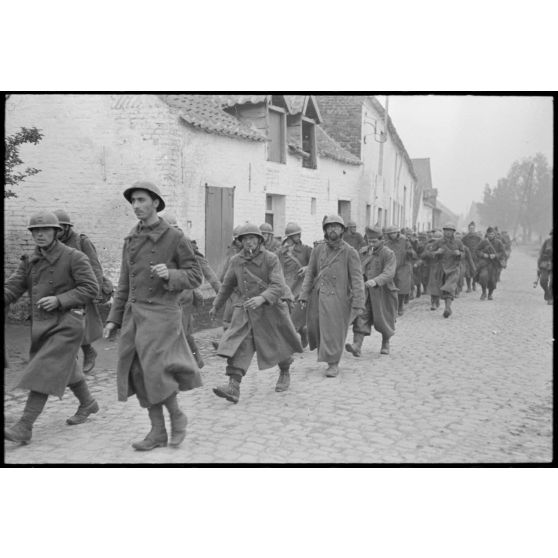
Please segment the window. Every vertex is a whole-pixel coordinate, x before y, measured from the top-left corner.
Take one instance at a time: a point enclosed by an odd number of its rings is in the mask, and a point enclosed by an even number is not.
[[[351,201],[339,200],[338,203],[338,215],[344,219],[346,225],[349,220],[350,220],[351,214]]]
[[[317,199],[314,197],[312,197],[311,200],[311,215],[316,215],[317,203]]]
[[[285,196],[281,195],[272,195],[268,194],[266,197],[266,207],[265,222],[269,224],[273,227],[275,236],[280,237],[285,227]]]
[[[316,135],[315,125],[313,122],[303,118],[302,123],[302,148],[304,153],[303,156],[303,167],[313,169],[317,169],[317,158]]]
[[[268,121],[269,125],[268,132],[268,161],[271,161],[281,163],[286,163],[286,114],[285,110],[278,107],[270,106],[268,112]]]
[[[378,208],[378,214],[377,223],[379,226],[383,226],[382,219],[382,208]]]

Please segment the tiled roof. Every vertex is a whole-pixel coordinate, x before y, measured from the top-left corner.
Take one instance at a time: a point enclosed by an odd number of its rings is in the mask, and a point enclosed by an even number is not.
[[[221,106],[227,107],[231,107],[237,105],[248,104],[246,103],[258,104],[266,101],[268,96],[267,94],[265,95],[219,95],[215,96],[220,100]]]
[[[186,123],[210,133],[241,138],[254,141],[267,141],[266,136],[254,127],[223,111],[220,96],[216,95],[201,95],[189,94],[187,95],[160,95],[159,97],[170,106],[178,110],[180,116]]]
[[[316,126],[317,149],[319,156],[332,159],[349,164],[356,165],[361,165],[362,161],[346,150],[331,138],[320,126]],[[300,140],[291,138],[289,142],[289,148],[294,152],[300,154],[304,154]]]
[[[290,114],[297,114],[301,113],[303,109],[306,96],[304,95],[284,95],[290,107]]]

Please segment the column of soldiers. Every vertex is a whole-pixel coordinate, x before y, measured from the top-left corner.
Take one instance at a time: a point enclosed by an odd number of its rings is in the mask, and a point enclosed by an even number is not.
[[[198,290],[205,277],[217,294],[209,313],[211,320],[224,308],[222,338],[214,343],[217,354],[226,359],[227,383],[212,389],[217,396],[235,404],[240,401],[240,386],[255,356],[259,370],[279,367],[276,392],[289,390],[294,353],[317,349],[317,360],[326,364],[324,375],[333,379],[340,374],[339,366],[344,350],[360,359],[364,340],[375,329],[381,336],[380,355],[389,355],[392,336],[410,298],[430,294],[431,310],[436,311],[444,301],[444,319],[453,315],[452,303],[466,283],[468,294],[481,285],[481,300],[490,300],[511,252],[511,241],[490,226],[483,239],[470,222],[468,234],[461,236],[451,222],[440,229],[418,234],[395,227],[366,226],[364,237],[357,233],[354,222],[345,223],[339,215],[327,215],[322,222],[324,238],[310,247],[302,242],[302,228],[295,222],[288,223],[281,240],[275,237],[272,226],[247,223],[235,228],[221,277],[217,278],[195,243],[186,237],[172,215],[158,216],[166,204],[156,184],[140,181],[124,191],[123,196],[131,205],[139,221],[125,238],[118,286],[103,332],[105,338],[113,338],[120,329],[117,368],[117,395],[120,402],[135,394],[141,407],[147,410],[151,427],[144,439],[131,444],[139,452],[166,446],[178,447],[186,437],[187,417],[178,403],[177,393],[201,387],[203,361],[193,337],[192,316],[195,301],[203,298]],[[27,290],[33,304],[30,361],[15,387],[30,390],[22,417],[16,424],[5,429],[6,440],[29,443],[33,425],[50,395],[62,396],[67,385],[79,399],[79,408],[66,422],[72,426],[83,423],[100,408],[90,393],[84,375],[94,367],[96,353],[91,344],[101,336],[102,324],[98,310],[104,278],[95,248],[87,237],[74,231],[71,219],[66,212],[42,212],[32,217],[28,227],[37,246],[32,257],[23,257],[20,266],[5,284],[5,305],[15,301]],[[538,263],[540,280],[547,302],[552,304],[552,237],[543,244]],[[170,422],[170,437],[166,429],[165,408]],[[345,343],[351,326],[354,342]],[[83,364],[77,356],[81,346],[84,356]]]

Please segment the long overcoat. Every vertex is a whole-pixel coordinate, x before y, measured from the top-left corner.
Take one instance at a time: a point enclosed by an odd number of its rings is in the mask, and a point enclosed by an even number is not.
[[[432,254],[438,250],[443,250],[442,254],[433,254],[436,260],[439,262],[442,274],[438,274],[437,279],[441,281],[440,288],[441,296],[447,296],[451,297],[455,296],[461,271],[461,260],[464,255],[464,247],[460,239],[453,238],[441,238],[434,241],[430,247]],[[459,251],[459,255],[455,254],[455,251]]]
[[[335,243],[321,242],[317,243],[311,254],[310,261],[305,276],[300,296],[301,300],[308,301],[307,314],[308,335],[310,350],[318,348],[318,362],[338,363],[342,356],[349,326],[357,315],[353,309],[364,309],[364,285],[361,264],[358,252],[342,240]]]
[[[478,257],[477,256],[476,251],[478,244],[482,241],[482,237],[479,233],[475,232],[469,232],[461,238],[462,243],[469,248],[472,258],[476,265],[478,261]]]
[[[385,337],[389,338],[395,334],[396,315],[398,306],[397,289],[394,282],[396,267],[396,257],[391,250],[383,244],[374,249],[370,247],[362,248],[359,253],[365,281],[373,279],[377,285],[373,287],[365,286],[366,291],[365,312],[355,320],[355,331],[369,335],[371,326]]]
[[[290,357],[293,353],[303,351],[299,337],[290,318],[288,305],[283,299],[288,291],[278,257],[262,247],[260,252],[252,258],[246,257],[243,251],[232,258],[220,290],[213,304],[218,311],[237,288],[240,293],[240,297],[235,304],[230,326],[224,333],[217,350],[218,355],[230,358],[234,356],[241,344],[248,335],[253,335],[258,367],[261,371],[270,368]],[[257,296],[262,296],[266,302],[256,309],[244,309],[243,302]]]
[[[223,323],[223,329],[226,330],[230,325],[232,318],[235,305],[241,300],[240,290],[236,287],[227,300],[224,308],[222,321]],[[232,258],[239,253],[241,249],[234,244],[228,247],[227,254],[219,280],[221,284],[222,284],[230,265]]]
[[[437,239],[430,239],[427,243],[423,252],[422,257],[423,261],[426,263],[428,270],[427,293],[432,296],[441,296],[441,292],[440,288],[443,282],[443,270],[440,262],[433,253],[433,247]]]
[[[491,289],[495,289],[498,281],[500,272],[506,260],[505,250],[501,241],[495,238],[491,241],[485,237],[478,245],[476,249],[477,262],[477,269],[476,280],[484,287]],[[490,258],[489,255],[495,255],[495,258]]]
[[[85,234],[81,234],[70,228],[70,233],[67,239],[62,241],[65,245],[83,252],[88,258],[100,288],[102,284],[103,272],[96,250],[92,242]],[[86,307],[84,338],[82,344],[87,345],[91,344],[102,336],[103,328],[102,320],[96,303],[92,300]]]
[[[5,285],[4,300],[5,305],[14,302],[28,290],[31,304],[31,336],[30,359],[22,374],[11,387],[35,391],[62,397],[66,386],[84,378],[77,356],[82,341],[84,329],[84,307],[98,295],[99,289],[92,267],[84,254],[59,242],[55,241],[48,251],[36,249],[30,257],[24,255],[17,270],[10,276]],[[60,306],[51,312],[37,308],[38,300],[47,296],[56,296]]]
[[[185,391],[202,385],[199,369],[188,345],[183,327],[182,310],[179,301],[181,291],[198,287],[202,281],[202,272],[191,245],[181,232],[169,226],[165,220],[159,219],[158,223],[150,227],[135,226],[124,241],[119,281],[107,322],[112,322],[121,327],[117,371],[117,384],[118,400],[124,401],[135,392],[133,384],[130,380],[131,369],[136,354],[140,363],[149,404],[153,405],[162,402],[178,390]],[[151,266],[165,263],[169,269],[169,280],[163,280],[151,271]]]
[[[411,244],[405,235],[400,235],[394,240],[388,239],[385,243],[386,247],[393,251],[396,257],[396,267],[395,284],[399,290],[398,295],[410,295],[412,287],[412,263],[416,256]]]
[[[309,262],[312,248],[299,242],[291,247],[284,244],[277,254],[281,263],[286,283],[291,290],[295,301],[293,307],[291,318],[297,331],[306,325],[306,311],[301,308],[300,302],[297,300],[302,288],[304,277],[297,275],[300,269],[307,266]]]

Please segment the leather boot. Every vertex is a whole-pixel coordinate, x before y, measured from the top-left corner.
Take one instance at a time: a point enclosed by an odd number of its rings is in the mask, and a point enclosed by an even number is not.
[[[390,353],[389,337],[382,336],[382,343],[381,347],[380,354],[385,355],[389,355]]]
[[[466,293],[470,293],[472,292],[471,285],[471,278],[466,278],[466,282],[467,286]]]
[[[489,290],[487,299],[489,300],[493,300],[493,290]]]
[[[445,300],[445,309],[443,313],[443,317],[446,318],[450,317],[452,313],[451,304],[452,303],[451,299],[447,298]]]
[[[485,287],[482,287],[482,293],[480,299],[482,301],[486,300],[487,296],[486,289]]]
[[[404,312],[404,302],[405,296],[403,295],[398,295],[398,316],[403,316]]]
[[[184,441],[186,434],[187,418],[178,405],[177,395],[175,393],[163,402],[169,413],[171,424],[171,437],[168,445],[172,447],[177,447]]]
[[[337,377],[339,373],[339,370],[338,363],[328,363],[328,367],[325,372],[325,376],[328,377]]]
[[[213,389],[213,392],[218,396],[224,398],[229,401],[236,404],[239,400],[240,394],[240,379],[237,377],[229,376],[229,383],[224,385],[219,386]]]
[[[437,297],[435,295],[431,295],[431,306],[430,310],[433,311],[435,311],[437,308],[437,300],[436,302]]]
[[[96,350],[90,345],[82,345],[82,349],[84,356],[83,368],[83,372],[87,374],[92,371],[95,365],[97,354]]]
[[[99,411],[99,407],[97,402],[91,395],[85,380],[83,380],[69,386],[73,393],[79,400],[80,404],[75,414],[67,419],[66,422],[69,425],[76,425],[81,424],[86,421],[89,415]]]
[[[290,369],[280,369],[280,373],[275,389],[276,392],[284,392],[289,388],[290,384]]]
[[[359,333],[354,333],[353,340],[353,344],[346,344],[345,349],[356,357],[360,357],[361,355],[362,344],[364,339],[364,335]]]
[[[34,423],[43,410],[49,395],[31,391],[29,394],[22,416],[18,422],[11,427],[5,429],[5,439],[23,444],[27,444],[31,440],[32,434],[32,428]]]
[[[132,443],[132,447],[138,451],[150,451],[158,447],[165,447],[168,441],[168,437],[165,425],[162,404],[158,404],[148,408],[149,417],[151,422],[151,429],[143,441]]]
[[[300,331],[301,343],[304,350],[307,347],[309,343],[308,339],[307,328],[305,325]]]

